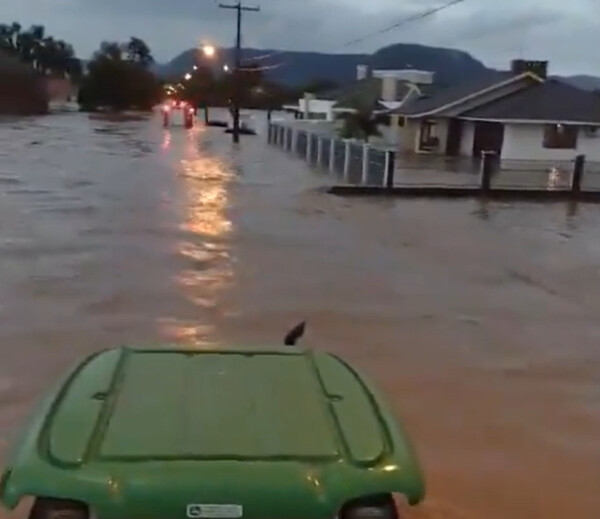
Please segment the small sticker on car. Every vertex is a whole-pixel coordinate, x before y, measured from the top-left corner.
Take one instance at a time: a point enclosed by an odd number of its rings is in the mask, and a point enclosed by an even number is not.
[[[187,517],[191,519],[237,519],[243,517],[243,507],[239,505],[229,504],[187,504]]]

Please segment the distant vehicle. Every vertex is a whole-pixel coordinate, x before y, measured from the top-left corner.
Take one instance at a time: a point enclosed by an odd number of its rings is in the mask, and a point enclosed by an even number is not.
[[[170,99],[165,101],[161,107],[161,111],[163,116],[163,127],[168,128],[173,124],[179,113],[180,113],[183,120],[183,124],[187,130],[193,127],[197,109],[188,102],[181,100],[174,100]]]
[[[425,488],[419,464],[408,439],[374,389],[350,365],[330,354],[289,346],[284,349],[236,350],[114,349],[96,353],[76,366],[46,397],[31,418],[23,436],[10,455],[0,481],[0,501],[11,510],[26,496],[35,497],[30,519],[250,519],[281,518],[294,519],[398,519],[400,498],[414,506],[424,498]],[[294,344],[302,330],[290,332],[285,344]]]

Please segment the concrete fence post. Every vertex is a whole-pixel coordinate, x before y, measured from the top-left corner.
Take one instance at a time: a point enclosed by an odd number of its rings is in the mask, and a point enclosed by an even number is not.
[[[495,153],[492,151],[483,151],[482,157],[482,161],[480,179],[480,189],[482,193],[486,193],[490,190],[491,186],[491,179],[493,172],[493,164]]]
[[[323,145],[323,139],[321,135],[318,135],[317,139],[317,164],[320,168],[322,165]]]
[[[329,168],[330,172],[334,172],[335,166],[335,146],[336,140],[332,135],[330,143],[330,145]]]
[[[395,153],[391,150],[386,150],[385,154],[384,177],[384,188],[392,189],[394,185],[395,161]]]
[[[344,163],[343,172],[343,176],[346,182],[349,178],[350,154],[350,146],[351,144],[349,140],[346,140],[345,143]]]
[[[575,195],[581,192],[581,184],[583,179],[585,167],[585,155],[578,155],[575,160],[574,168],[572,173],[571,180],[571,194]]]
[[[279,143],[281,148],[285,149],[285,135],[286,135],[284,126],[281,126],[280,129],[280,143]]]
[[[362,169],[361,182],[364,186],[368,183],[369,163],[369,149],[370,147],[368,143],[363,144],[362,165]]]
[[[292,150],[291,148],[292,153],[297,154],[299,135],[299,131],[296,127],[293,131],[292,140]]]
[[[311,161],[312,145],[312,133],[308,132],[307,133],[307,139],[306,156],[306,160],[309,165]]]

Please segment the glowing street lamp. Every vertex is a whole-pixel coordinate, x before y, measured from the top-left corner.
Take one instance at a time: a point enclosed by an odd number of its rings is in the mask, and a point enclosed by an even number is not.
[[[223,66],[223,71],[225,72],[229,72],[230,69],[228,65],[226,64],[224,65]]]
[[[216,50],[214,46],[210,45],[204,45],[202,49],[204,54],[207,58],[212,58],[216,55]]]
[[[198,70],[198,66],[196,65],[194,65],[193,68],[194,71],[197,71]]]
[[[193,76],[189,73],[187,73],[186,75],[185,73],[184,79],[189,81],[192,77]]]

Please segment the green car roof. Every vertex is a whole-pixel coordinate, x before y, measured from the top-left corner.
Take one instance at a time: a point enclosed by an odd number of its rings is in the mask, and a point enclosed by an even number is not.
[[[353,369],[333,355],[294,348],[282,350],[147,350],[122,348],[93,355],[75,368],[39,406],[10,458],[0,485],[0,495],[5,505],[12,509],[24,495],[47,496],[79,500],[89,505],[100,519],[122,518],[124,511],[133,519],[174,519],[186,516],[187,505],[197,503],[241,506],[244,518],[331,518],[345,501],[363,496],[387,492],[403,493],[413,505],[423,499],[424,487],[420,470],[408,440],[385,409],[380,397]]]

